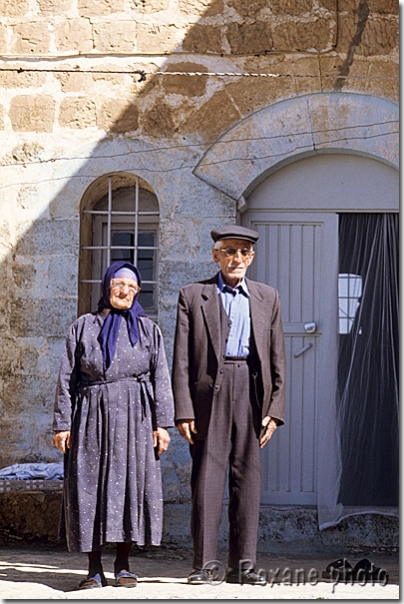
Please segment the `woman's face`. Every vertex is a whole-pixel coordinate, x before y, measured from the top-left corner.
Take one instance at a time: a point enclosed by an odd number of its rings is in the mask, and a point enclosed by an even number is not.
[[[112,307],[121,310],[125,310],[131,308],[134,298],[140,289],[137,282],[129,278],[112,278],[110,284],[110,302]]]

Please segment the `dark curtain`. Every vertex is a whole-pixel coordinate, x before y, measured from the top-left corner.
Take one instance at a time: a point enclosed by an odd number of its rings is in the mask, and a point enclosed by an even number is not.
[[[399,352],[398,299],[398,258],[399,250],[398,227],[399,223],[398,214],[341,214],[339,222],[339,273],[361,276],[362,280],[362,293],[349,333],[339,335],[338,390],[338,425],[341,449],[342,472],[338,502],[346,506],[398,506],[399,440],[398,414],[398,356]]]

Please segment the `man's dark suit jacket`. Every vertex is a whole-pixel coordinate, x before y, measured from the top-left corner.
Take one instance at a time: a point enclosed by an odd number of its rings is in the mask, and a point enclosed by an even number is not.
[[[178,305],[173,364],[173,385],[176,421],[194,419],[198,432],[195,439],[205,439],[208,428],[213,399],[220,396],[226,340],[230,325],[217,288],[217,274],[214,278],[201,282],[191,284],[180,290]],[[284,423],[285,389],[285,350],[278,291],[270,286],[246,279],[250,300],[251,325],[258,363],[259,394],[262,418],[268,415],[277,420],[279,425]]]

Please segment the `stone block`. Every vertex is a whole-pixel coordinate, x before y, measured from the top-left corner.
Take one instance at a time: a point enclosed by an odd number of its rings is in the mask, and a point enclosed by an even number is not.
[[[9,155],[9,161],[6,163],[15,164],[23,164],[32,162],[40,160],[43,156],[45,150],[44,147],[35,141],[27,141],[19,144],[14,147]],[[25,95],[22,99],[26,99]]]
[[[142,116],[141,126],[143,134],[147,136],[160,137],[169,137],[173,135],[175,128],[174,116],[173,109],[168,105],[162,102],[161,103],[157,103],[148,111]]]
[[[152,14],[158,12],[169,10],[170,0],[132,0],[131,7],[134,11],[136,15],[136,13]]]
[[[242,117],[241,113],[235,106],[229,95],[223,90],[217,92],[201,107],[197,110],[197,114],[191,113],[187,120],[181,124],[181,131],[193,133],[198,132],[205,140],[213,142],[215,140]]]
[[[53,128],[55,113],[55,101],[50,95],[23,95],[15,96],[11,101],[9,115],[13,130],[19,132],[52,132]]]
[[[368,0],[369,8],[370,12],[375,13],[385,14],[398,15],[399,13],[399,0]]]
[[[86,190],[102,172],[98,171],[93,171],[90,163],[89,168],[89,174],[77,173],[75,178],[68,180],[62,188],[58,191],[57,195],[54,195],[48,205],[50,219],[56,222],[60,220],[70,220],[73,218],[78,220],[80,213],[80,201]],[[102,169],[105,174],[111,170],[107,166],[107,158]],[[91,147],[89,153],[93,152],[94,147]],[[77,229],[79,229],[79,225],[77,221]]]
[[[36,0],[40,12],[46,16],[50,14],[54,15],[58,15],[69,12],[73,7],[74,3],[73,0]]]
[[[115,20],[117,21],[113,21],[98,23],[93,25],[94,37],[94,49],[100,52],[130,52],[134,50],[134,45],[136,37],[136,23],[132,21]]]
[[[368,19],[360,40],[355,49],[355,54],[359,56],[364,56],[387,55],[398,48],[398,24],[388,19]],[[358,18],[354,15],[346,15],[339,18],[339,31],[337,48],[337,52],[342,53],[347,53],[354,43],[358,25],[357,26]]]
[[[15,256],[15,261],[12,267],[13,281],[16,286],[14,291],[15,295],[28,297],[32,300],[64,296],[69,297],[74,297],[77,293],[77,284],[78,262],[76,256],[67,256],[54,256],[50,258],[41,259],[35,259],[33,263],[29,257],[21,256]]]
[[[132,132],[137,130],[139,126],[139,110],[137,106],[126,101],[122,100],[107,100],[102,103],[97,115],[97,125],[99,129],[109,132],[120,133]]]
[[[217,273],[217,265],[214,264],[211,253],[212,245],[209,235],[209,233],[203,233],[204,241],[209,248],[206,253],[205,259],[200,255],[198,259],[193,258],[192,261],[185,261],[180,264],[180,271],[179,269],[179,260],[164,262],[164,274],[161,270],[161,287],[163,291],[169,292],[175,301],[175,306],[178,298],[178,293],[181,288],[188,284],[212,277]],[[183,255],[190,256],[189,252],[193,249],[187,245],[188,241],[192,238],[192,233],[182,247],[183,251]],[[171,309],[173,321],[176,313]],[[224,220],[215,224],[223,224]]]
[[[173,75],[162,78],[164,90],[168,94],[177,94],[190,97],[196,97],[205,95],[206,89],[207,77],[201,76]],[[184,72],[184,74],[195,72],[208,72],[210,69],[203,65],[189,62],[182,63],[174,63],[167,66],[166,71],[169,72]]]
[[[96,107],[94,101],[84,97],[78,98],[66,98],[61,102],[59,114],[59,126],[75,129],[82,129],[94,126],[96,126]]]
[[[281,98],[293,95],[295,91],[295,81],[293,77],[281,78],[259,78],[245,77],[226,85],[226,93],[233,99],[235,105],[244,117],[245,116],[256,111]]]
[[[53,368],[54,373],[57,374],[59,370],[61,362],[62,356],[65,346],[65,341],[66,333],[62,333],[59,337],[51,337],[47,338],[48,346],[48,356],[50,363]]]
[[[2,24],[0,24],[0,52],[5,53],[7,50],[7,28]]]
[[[21,419],[26,416],[25,428],[29,430],[27,424],[28,422],[35,432],[35,427],[39,424],[42,416],[46,415],[50,424],[51,418],[52,406],[54,399],[57,380],[56,374],[49,379],[43,378],[35,374],[25,375],[21,373],[9,377],[5,379],[4,392],[4,419],[15,417]],[[34,355],[34,365],[38,358],[32,348],[28,351],[25,347],[19,351],[21,360],[23,360],[23,355],[24,351]],[[36,413],[32,413],[33,409],[36,409]],[[27,440],[32,441],[32,437]]]
[[[352,13],[352,17],[355,13],[357,13],[360,2],[360,0],[338,0],[338,12],[341,13]]]
[[[46,74],[21,72],[22,73],[0,71],[0,88],[10,89],[17,88],[21,89],[26,88],[36,88],[41,86],[45,83],[46,79]]]
[[[200,53],[208,52],[213,53],[219,53],[223,52],[222,41],[222,33],[220,28],[215,26],[196,24],[188,31],[182,43],[182,49],[185,51]]]
[[[338,84],[338,78],[327,77],[332,75],[339,76],[343,60],[340,56],[322,55],[324,56],[319,57],[319,61],[320,73],[322,77],[321,82],[323,92],[329,92],[333,91]]]
[[[362,514],[351,516],[342,520],[337,526],[324,529],[319,534],[322,543],[328,547],[338,546],[341,542],[341,536],[343,536],[344,542],[350,544],[367,548],[382,547],[395,547],[399,545],[399,522],[397,517],[379,514]]]
[[[12,270],[13,278],[14,282],[18,288],[26,290],[27,288],[31,288],[35,280],[36,274],[36,269],[34,263],[25,264],[13,263]]]
[[[112,14],[124,11],[125,7],[125,0],[78,0],[78,8],[80,16],[89,16],[112,15]]]
[[[44,494],[43,501],[39,500],[28,493],[2,493],[0,496],[0,531],[1,535],[7,538],[22,539],[26,542],[30,542],[48,544],[52,543],[56,544],[58,540],[58,531],[61,503],[61,493],[48,493]]]
[[[0,358],[0,375],[2,379],[0,380],[1,388],[1,392],[0,397],[2,400],[1,406],[2,410],[2,414],[4,414],[7,404],[4,400],[4,384],[11,378],[19,373],[21,364],[20,344],[16,340],[15,336],[7,336],[3,330],[1,338],[1,344],[2,354]]]
[[[240,24],[236,23],[232,23],[227,26],[226,33],[226,37],[231,49],[231,52],[237,54],[257,53],[270,51],[273,47],[271,28],[271,22],[257,21],[250,24],[244,23]]]
[[[172,50],[180,43],[181,39],[185,32],[174,24],[159,24],[155,23],[151,24],[143,24],[139,23],[137,27],[137,47],[139,51],[146,52],[152,50],[155,52],[167,52]]]
[[[28,12],[29,8],[29,0],[0,0],[0,15],[3,17],[20,17],[24,15]]]
[[[104,86],[111,90],[111,88],[115,86],[115,87],[119,88],[119,97],[122,98],[123,94],[123,89],[125,86],[125,80],[127,76],[117,73],[113,73],[114,70],[118,71],[124,71],[123,66],[115,65],[108,64],[106,65],[100,65],[99,68],[100,71],[105,71],[105,73],[96,73],[91,76],[93,80],[100,88]]]
[[[42,400],[38,399],[39,403],[38,407],[32,391],[27,393],[27,399],[31,401],[31,408],[22,413],[16,407],[12,417],[3,416],[0,431],[0,438],[3,446],[0,452],[0,468],[17,462],[22,463],[40,461],[54,461],[55,457],[54,449],[51,445],[52,404],[54,397],[56,378],[52,382],[53,389],[47,391],[50,400],[46,402],[46,408],[42,406]],[[18,380],[15,385],[18,386]]]
[[[322,93],[322,82],[320,78],[320,72],[319,68],[318,57],[304,57],[302,58],[295,58],[291,63],[283,64],[283,69],[289,69],[289,73],[296,74],[297,77],[293,78],[282,78],[285,79],[290,79],[294,82],[295,90],[295,94]],[[289,97],[293,95],[292,90],[291,89]],[[306,75],[308,77],[302,77]]]
[[[223,0],[178,0],[178,6],[180,11],[190,16],[195,15],[202,17],[206,17],[215,16],[223,13],[224,7]]]
[[[381,76],[379,80],[377,77],[374,79],[369,78],[366,82],[366,93],[377,96],[390,98],[394,101],[399,102],[399,64],[388,61],[388,62],[381,60],[373,60],[369,68],[369,76]],[[392,77],[388,80],[384,80],[385,77]]]
[[[66,19],[61,23],[55,24],[54,28],[56,48],[60,51],[73,51],[85,53],[93,51],[93,40],[92,27],[90,21],[87,19],[81,18],[83,19]]]
[[[23,296],[21,297],[15,297],[10,304],[10,328],[16,337],[28,337],[51,336],[56,337],[67,333],[67,329],[77,316],[77,297],[67,298],[66,297],[43,299],[36,298],[34,301]]]
[[[255,15],[263,9],[269,6],[268,0],[250,0],[248,3],[243,0],[229,0],[228,3],[229,6],[233,7],[238,14],[244,17],[249,17]],[[273,5],[276,4],[275,0],[270,3],[271,11]],[[286,4],[287,0],[285,0]]]
[[[73,92],[77,92],[81,93],[88,92],[90,87],[93,83],[93,75],[86,73],[61,73],[55,74],[55,77],[60,83],[62,91],[66,93]]]
[[[357,20],[354,14],[350,14],[346,16],[345,15],[339,16],[338,25],[338,37],[336,51],[338,53],[347,53],[349,48],[351,44],[357,28]]]
[[[374,14],[395,15],[399,15],[399,4],[398,0],[368,0],[367,5],[370,15]],[[360,4],[360,0],[338,0],[338,9],[340,13],[344,12],[348,13],[357,14]],[[327,0],[329,1],[334,2],[334,0]]]
[[[319,0],[319,4],[320,8],[324,8],[331,12],[335,13],[335,0]],[[340,6],[339,2],[338,4],[338,7],[341,12]],[[341,0],[342,3],[345,0]]]
[[[77,296],[79,284],[78,279],[78,259],[76,255],[66,255],[64,256],[51,258],[48,263],[47,268],[47,272],[44,276],[42,283],[37,284],[37,291],[40,289],[42,296],[50,297],[54,296],[67,298]]]
[[[4,120],[5,110],[3,106],[1,104],[0,107],[0,130],[4,130]]]
[[[398,51],[399,39],[399,26],[398,22],[386,19],[374,20],[372,19],[367,22],[365,29],[363,33],[362,42],[358,48],[357,53],[367,57],[378,55],[388,55],[393,51]]]
[[[276,27],[273,34],[273,49],[282,51],[287,50],[291,51],[296,50],[304,51],[305,50],[314,50],[319,51],[324,50],[331,45],[334,26],[334,22],[321,18],[308,22],[291,21]]]
[[[65,257],[67,255],[78,255],[79,243],[79,233],[78,220],[38,220],[27,230],[25,230],[25,225],[21,225],[21,232],[15,248],[15,254],[24,256],[41,258],[42,257],[57,255]]]
[[[310,13],[313,11],[313,0],[271,0],[270,7],[271,11],[273,15],[288,15],[295,16]],[[336,7],[334,3],[333,8]],[[329,9],[332,10],[330,5]]]
[[[28,376],[30,375],[35,377],[35,379],[42,378],[48,378],[51,374],[51,368],[48,356],[48,344],[46,338],[40,337],[34,338],[23,338],[19,340],[21,355],[21,375]]]
[[[18,23],[14,28],[11,44],[11,49],[14,53],[26,55],[34,54],[34,55],[47,53],[49,51],[50,35],[47,24],[42,22],[30,22],[26,23]]]

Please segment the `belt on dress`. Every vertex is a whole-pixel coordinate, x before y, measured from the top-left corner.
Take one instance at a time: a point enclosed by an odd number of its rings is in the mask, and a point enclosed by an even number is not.
[[[137,381],[140,385],[142,412],[142,420],[147,416],[147,402],[149,403],[152,419],[152,429],[157,430],[156,408],[154,398],[151,392],[149,392],[148,385],[150,382],[150,372],[144,373],[137,376],[130,376],[119,378],[109,378],[104,380],[84,381],[80,381],[78,385],[79,389],[96,386],[100,386],[123,381]]]

